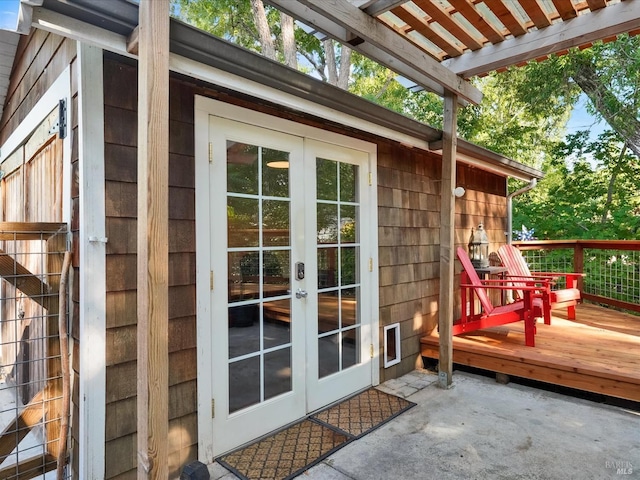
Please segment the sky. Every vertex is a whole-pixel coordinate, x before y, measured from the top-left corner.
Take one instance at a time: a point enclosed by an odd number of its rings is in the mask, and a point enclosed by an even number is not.
[[[589,101],[585,94],[581,94],[578,103],[577,103],[567,124],[567,133],[570,134],[582,130],[590,130],[590,139],[595,140],[599,134],[605,130],[610,128],[606,122],[597,120],[587,112],[586,105]]]
[[[0,29],[15,30],[17,23],[17,18],[20,0],[0,0]]]

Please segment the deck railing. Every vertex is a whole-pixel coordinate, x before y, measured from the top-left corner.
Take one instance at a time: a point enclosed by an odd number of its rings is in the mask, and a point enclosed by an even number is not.
[[[640,313],[640,241],[634,240],[613,241],[605,240],[551,240],[547,241],[513,242],[523,253],[532,271],[580,272],[586,274],[579,283],[583,298],[590,301]]]

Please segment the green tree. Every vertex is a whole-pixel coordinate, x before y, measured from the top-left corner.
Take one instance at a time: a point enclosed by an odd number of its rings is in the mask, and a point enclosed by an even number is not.
[[[268,58],[282,62],[294,69],[299,69],[317,75],[325,81],[344,89],[348,88],[351,63],[351,49],[329,39],[322,41],[296,27],[291,17],[270,6],[265,6],[262,0],[172,0],[172,11],[174,16],[203,30],[248,49],[261,53]],[[299,66],[298,55],[306,60],[306,65]]]
[[[640,172],[640,165],[636,156],[630,153],[616,133],[610,130],[600,134],[596,140],[589,140],[589,132],[583,131],[568,136],[565,141],[557,143],[550,158],[543,167],[546,175],[537,188],[514,200],[514,226],[523,225],[534,228],[539,239],[581,238],[600,239],[631,239],[640,238],[640,198],[637,193],[637,179]]]

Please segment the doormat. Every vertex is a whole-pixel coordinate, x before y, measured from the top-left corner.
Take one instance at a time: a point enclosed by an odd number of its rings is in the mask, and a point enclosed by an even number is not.
[[[363,436],[416,405],[412,402],[371,388],[333,406],[327,408],[303,420],[217,459],[219,463],[243,480],[283,480],[293,478],[307,470],[350,442]]]

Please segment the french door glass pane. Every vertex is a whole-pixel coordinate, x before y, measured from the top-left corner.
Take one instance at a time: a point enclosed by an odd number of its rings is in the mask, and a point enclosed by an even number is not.
[[[318,333],[320,334],[334,331],[339,328],[339,291],[334,290],[318,294]]]
[[[228,310],[229,412],[233,413],[289,391],[292,387],[291,340],[291,243],[289,175],[289,153],[238,142],[227,141],[227,208]]]
[[[235,362],[229,364],[229,414],[260,402],[260,356],[253,357]]]
[[[263,333],[263,342],[264,348],[270,348],[291,343],[291,298],[286,299],[266,302],[263,305],[264,324]]]
[[[227,140],[227,192],[250,194],[258,195],[258,147],[237,142]]]
[[[264,359],[265,383],[265,392],[264,394],[265,400],[290,391],[292,387],[291,348],[287,347],[270,352],[265,354]]]
[[[260,204],[257,198],[230,197],[227,200],[227,210],[229,230],[228,231],[228,247],[255,247],[259,245],[259,231],[258,227],[259,211]]]
[[[359,180],[359,166],[318,158],[316,168],[317,180],[316,199],[317,224],[316,229],[318,280],[318,374],[321,378],[361,363],[359,306],[360,296],[360,250],[359,243],[360,235],[358,178]]]

